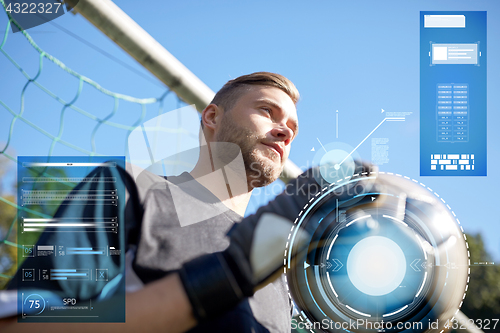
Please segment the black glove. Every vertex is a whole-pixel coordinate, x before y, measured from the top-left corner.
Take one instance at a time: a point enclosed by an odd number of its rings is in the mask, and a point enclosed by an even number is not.
[[[194,315],[198,321],[214,317],[223,313],[235,306],[244,298],[252,296],[254,292],[279,276],[282,272],[285,247],[294,221],[307,203],[319,192],[323,190],[316,180],[319,173],[319,168],[311,168],[287,184],[285,190],[272,201],[258,210],[255,214],[247,217],[237,224],[227,233],[230,238],[230,244],[226,251],[204,255],[184,264],[179,272],[182,281],[193,308]],[[374,170],[372,165],[357,163],[356,177],[367,177]],[[299,231],[294,242],[300,247],[301,238]]]

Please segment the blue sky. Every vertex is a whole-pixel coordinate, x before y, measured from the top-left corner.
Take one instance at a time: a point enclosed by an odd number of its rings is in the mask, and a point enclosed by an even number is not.
[[[320,146],[318,138],[324,145],[338,141],[354,147],[383,120],[382,108],[388,112],[413,112],[404,122],[384,123],[371,137],[389,139],[389,162],[379,169],[405,175],[429,186],[448,202],[468,233],[481,232],[489,250],[496,260],[500,260],[500,206],[494,196],[500,185],[500,177],[495,169],[500,163],[500,131],[496,128],[500,122],[500,37],[500,2],[493,0],[481,1],[246,1],[147,1],[117,0],[116,4],[120,7],[215,92],[229,79],[255,71],[273,71],[289,77],[302,93],[298,107],[300,133],[294,143],[290,157],[299,166],[309,166]],[[487,87],[488,127],[488,177],[419,177],[419,12],[423,10],[467,11],[474,10],[487,11],[488,41]],[[79,15],[66,14],[54,22],[144,74],[146,78],[126,68],[65,33],[50,23],[28,30],[37,44],[45,51],[59,59],[75,71],[92,79],[108,90],[140,98],[159,97],[167,90],[157,80],[99,31]],[[26,89],[24,117],[56,136],[60,127],[61,105],[33,86]],[[43,155],[48,153],[51,140],[19,120],[15,124],[9,148],[13,155]],[[0,54],[0,98],[16,113],[20,111],[22,90],[27,81],[4,56]],[[96,123],[72,110],[66,110],[63,120],[64,124],[63,139],[86,150],[91,150],[90,136]],[[65,99],[70,101],[77,91],[78,81],[45,59],[39,81]],[[38,69],[38,55],[22,35],[10,33],[4,49],[33,77]],[[96,133],[96,152],[111,155],[123,154],[126,131],[103,125]],[[113,110],[113,99],[85,86],[76,105],[102,118]],[[120,102],[118,111],[111,121],[131,125],[141,117],[141,108],[136,104]],[[6,140],[12,116],[0,106],[0,148]],[[83,153],[56,143],[53,155],[79,155]],[[357,151],[363,159],[371,159],[371,142],[369,138]],[[158,103],[145,107],[144,121],[158,114]],[[180,106],[173,95],[165,100],[164,110],[172,110]],[[0,12],[0,31],[6,31],[6,15]],[[335,110],[339,110],[339,138],[335,132]],[[253,199],[252,208],[268,199],[261,197]]]

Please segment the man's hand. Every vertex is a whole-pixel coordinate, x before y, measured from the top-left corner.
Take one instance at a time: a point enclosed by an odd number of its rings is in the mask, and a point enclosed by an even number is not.
[[[242,299],[252,296],[255,291],[279,276],[282,271],[284,252],[288,236],[295,220],[304,206],[323,190],[316,180],[319,173],[318,168],[311,168],[286,185],[286,190],[267,205],[259,209],[256,213],[244,219],[241,223],[237,224],[229,231],[230,245],[225,251],[202,256],[184,264],[179,273],[187,294],[192,304],[194,316],[200,321],[214,317],[228,310],[239,303]],[[370,164],[357,163],[355,177],[365,177],[372,176],[376,168]],[[349,199],[348,194],[339,192],[339,202]],[[299,233],[296,241],[300,247],[301,238]]]

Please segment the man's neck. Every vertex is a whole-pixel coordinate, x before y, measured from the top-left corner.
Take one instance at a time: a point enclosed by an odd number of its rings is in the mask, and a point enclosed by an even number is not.
[[[190,173],[192,177],[211,192],[226,206],[243,217],[247,207],[253,190],[248,187],[246,175],[243,164],[235,169],[234,166],[227,166],[217,169],[214,168],[214,164],[206,146],[200,148],[200,157],[194,168]]]

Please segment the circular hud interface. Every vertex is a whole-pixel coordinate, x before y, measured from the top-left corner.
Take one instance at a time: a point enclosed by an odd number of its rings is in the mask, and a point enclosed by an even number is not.
[[[299,309],[300,327],[312,332],[441,332],[462,304],[468,280],[468,267],[469,261],[465,238],[453,213],[443,199],[423,185],[397,175],[379,173],[356,175],[327,186],[305,207],[295,222],[285,254],[285,270],[291,296]]]

